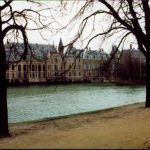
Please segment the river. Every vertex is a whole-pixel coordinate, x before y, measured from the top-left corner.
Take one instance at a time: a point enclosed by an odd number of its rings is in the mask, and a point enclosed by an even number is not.
[[[105,83],[97,84],[99,83],[92,83],[88,84],[75,84],[57,85],[43,86],[45,85],[39,86],[17,87],[8,87],[8,105],[9,123],[29,121],[47,118],[50,118],[67,115],[93,111],[125,105],[142,102],[146,101],[145,100],[145,86],[117,86],[113,84]]]

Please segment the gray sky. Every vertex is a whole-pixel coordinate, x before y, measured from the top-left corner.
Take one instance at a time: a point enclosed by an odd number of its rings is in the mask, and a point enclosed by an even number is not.
[[[61,36],[62,39],[64,44],[68,44],[77,32],[78,31],[80,22],[74,22],[70,27],[69,25],[67,29],[61,30],[61,31],[57,33],[56,30],[64,26],[68,23],[81,7],[83,5],[84,1],[80,1],[78,5],[74,5],[72,8],[72,2],[74,1],[68,1],[67,10],[68,11],[63,11],[63,13],[66,15],[62,15],[62,12],[60,12],[58,7],[59,1],[42,1],[44,2],[51,8],[51,12],[45,12],[44,16],[45,15],[46,15],[50,16],[48,21],[53,22],[54,20],[50,18],[54,17],[55,19],[55,23],[52,23],[49,31],[47,30],[41,33],[47,40],[43,40],[42,38],[37,31],[33,31],[27,32],[30,44],[31,43],[49,44],[53,44],[58,45],[58,43]],[[103,16],[100,16],[96,18],[95,26],[94,30],[93,35],[97,33],[103,31],[101,30],[106,28],[109,24],[109,19]],[[17,1],[13,2],[13,8],[17,10],[21,10],[29,7],[33,9],[37,9],[36,8],[33,4],[32,6],[27,4],[27,2],[21,1]],[[105,51],[110,52],[110,47],[111,49],[112,44],[117,44],[117,42],[114,42],[114,38],[110,38],[112,39],[108,40],[101,46]],[[100,47],[101,38],[99,37],[91,43],[90,48],[96,50],[94,49],[99,49]],[[84,33],[84,37],[85,37],[89,34],[92,29],[93,26],[92,21],[88,23]],[[86,41],[81,43],[80,40],[75,44],[75,47],[79,48],[83,48],[87,42],[87,39]],[[127,43],[125,48],[129,48],[129,44],[135,41],[134,40],[133,38],[130,38],[129,42]],[[99,7],[97,4],[93,7],[93,11],[99,9]],[[85,16],[91,13],[91,10],[89,10],[85,15]],[[135,48],[138,48],[136,47],[138,46],[134,45]],[[30,25],[31,27],[33,26],[31,25]]]

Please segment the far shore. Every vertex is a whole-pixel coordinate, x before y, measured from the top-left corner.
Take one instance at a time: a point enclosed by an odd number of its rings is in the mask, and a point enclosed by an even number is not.
[[[55,149],[57,148],[66,149],[72,148],[79,149],[83,148],[88,149],[100,148],[98,149],[109,148],[145,148],[150,148],[150,109],[144,107],[144,103],[131,104],[133,105],[124,106],[98,111],[67,116],[58,118],[39,120],[31,122],[13,123],[10,124],[10,131],[12,136],[8,138],[0,138],[0,148],[4,149],[5,148],[15,148],[13,149],[20,148],[44,148]]]

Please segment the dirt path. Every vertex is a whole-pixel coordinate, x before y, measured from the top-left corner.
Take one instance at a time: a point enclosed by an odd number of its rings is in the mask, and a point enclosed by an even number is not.
[[[33,123],[27,123],[11,124],[10,129],[12,134],[11,138],[0,139],[0,148],[60,148],[91,148],[89,149],[96,148],[150,148],[150,109],[145,109],[143,104],[136,104],[134,105],[126,106],[99,112],[85,114],[64,118],[53,120],[42,121]]]

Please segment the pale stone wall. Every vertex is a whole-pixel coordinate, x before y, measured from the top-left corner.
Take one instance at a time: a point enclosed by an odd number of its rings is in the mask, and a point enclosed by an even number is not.
[[[28,61],[22,61],[16,64],[10,65],[9,68],[9,70],[7,70],[6,75],[6,79],[10,82],[14,82],[16,81],[21,82],[21,83],[26,81],[31,82],[45,82],[46,80],[46,66],[45,62],[36,60],[34,60],[30,62]],[[12,67],[14,65],[14,69],[13,71]]]
[[[6,75],[6,77],[9,81],[10,82],[15,82],[16,80],[20,82],[28,81],[30,84],[30,82],[34,83],[50,81],[50,82],[59,81],[66,81],[77,82],[77,81],[81,82],[86,80],[89,81],[93,82],[100,81],[102,78],[102,74],[100,71],[100,67],[104,62],[104,60],[85,59],[73,56],[63,56],[60,54],[55,52],[48,55],[48,57],[46,61],[33,60],[31,61],[22,61],[17,64],[10,65]]]

